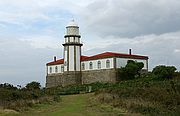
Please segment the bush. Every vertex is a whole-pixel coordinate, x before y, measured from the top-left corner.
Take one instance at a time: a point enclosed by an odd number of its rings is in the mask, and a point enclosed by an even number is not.
[[[53,97],[53,101],[58,102],[60,102],[62,100],[60,96],[56,95]]]
[[[159,78],[169,78],[167,79],[172,78],[176,75],[175,74],[176,68],[173,66],[169,66],[159,65],[161,66],[157,66],[153,69],[152,73],[158,77]]]
[[[153,75],[149,75],[148,77],[140,78],[132,80],[124,81],[122,81],[104,89],[101,89],[95,92],[97,102],[103,103],[107,103],[112,106],[118,108],[127,110],[128,112],[139,113],[145,115],[150,115],[154,116],[159,115],[170,115],[174,116],[175,114],[179,115],[180,107],[180,92],[179,94],[180,88],[179,90],[180,84],[180,78],[175,78],[171,80],[160,80],[154,79]]]
[[[15,87],[12,85],[8,83],[3,83],[5,84],[0,84],[0,88],[8,89],[13,90],[17,90],[17,87]]]
[[[119,75],[121,80],[124,80],[133,79],[137,76],[140,76],[140,72],[144,66],[145,65],[141,62],[136,62],[132,60],[128,60],[127,65],[124,67],[119,69],[118,72]]]
[[[26,85],[26,88],[19,88],[15,87],[12,85],[7,83],[3,84],[0,84],[0,107],[4,108],[13,109],[19,111],[27,108],[32,106],[34,104],[50,102],[57,101],[55,102],[60,101],[60,97],[57,93],[57,91],[53,91],[43,88],[45,89],[40,89],[40,83],[36,82],[31,82]]]
[[[29,83],[26,85],[26,88],[29,90],[37,90],[38,89],[39,90],[41,86],[39,82],[36,82],[34,81]]]

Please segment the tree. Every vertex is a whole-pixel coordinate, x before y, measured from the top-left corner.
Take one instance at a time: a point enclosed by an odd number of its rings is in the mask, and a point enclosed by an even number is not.
[[[29,83],[26,85],[26,88],[29,90],[39,90],[41,86],[39,82],[36,82],[34,81]]]
[[[119,69],[119,72],[118,72],[122,80],[123,78],[123,80],[126,79],[124,80],[129,79],[134,79],[136,75],[137,76],[140,76],[140,72],[144,66],[145,65],[141,62],[136,62],[132,60],[128,60],[127,65],[124,67]]]
[[[12,90],[16,90],[17,88],[18,87],[14,87],[12,84],[6,83],[2,84],[0,84],[0,88],[2,88]]]
[[[176,69],[177,71],[176,67],[172,66],[158,65],[160,66],[156,66],[153,70],[152,73],[158,77],[159,78],[173,78],[175,74]]]

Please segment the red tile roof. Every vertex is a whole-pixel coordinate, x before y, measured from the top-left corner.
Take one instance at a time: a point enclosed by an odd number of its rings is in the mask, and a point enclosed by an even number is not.
[[[104,53],[98,54],[93,56],[87,57],[89,56],[81,56],[81,61],[95,60],[98,59],[108,58],[115,57],[126,58],[141,59],[148,59],[148,56],[135,55],[131,54],[132,55],[128,54],[116,53],[110,52],[106,52]],[[59,60],[47,63],[47,65],[51,65],[62,64],[64,63],[64,59],[61,59]]]
[[[88,58],[90,57],[86,56],[81,56],[81,61],[83,61]]]
[[[116,53],[110,52],[106,52],[104,53],[98,54],[93,56],[87,57],[89,58],[84,59],[84,61],[91,60],[99,59],[113,57],[127,58],[140,59],[148,59],[148,57],[146,56],[136,55],[130,54],[132,55],[128,54]]]
[[[64,63],[64,59],[58,59],[60,60],[53,61],[46,64],[46,65],[50,65],[63,64]]]
[[[64,63],[64,59],[58,59],[60,60],[53,61],[46,64],[47,65],[52,65],[63,64]],[[85,61],[83,60],[89,57],[87,56],[81,56],[81,61]]]

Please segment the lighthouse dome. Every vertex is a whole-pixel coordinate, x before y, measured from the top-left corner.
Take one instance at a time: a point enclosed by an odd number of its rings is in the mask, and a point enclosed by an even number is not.
[[[78,27],[78,24],[73,20],[75,19],[71,20],[68,24],[67,27],[72,27],[70,26],[77,27]]]

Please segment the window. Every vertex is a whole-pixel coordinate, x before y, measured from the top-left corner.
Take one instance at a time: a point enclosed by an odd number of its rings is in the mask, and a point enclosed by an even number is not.
[[[82,63],[82,70],[85,70],[85,65],[86,64]]]
[[[52,67],[50,67],[50,73],[52,73]]]
[[[93,63],[91,61],[89,64],[89,69],[93,69]]]
[[[56,74],[58,71],[58,67],[56,65],[55,70]]]
[[[64,66],[61,66],[61,72],[64,72]]]
[[[98,69],[101,69],[101,63],[102,62],[98,61]]]
[[[106,60],[106,68],[110,68],[110,60]]]

